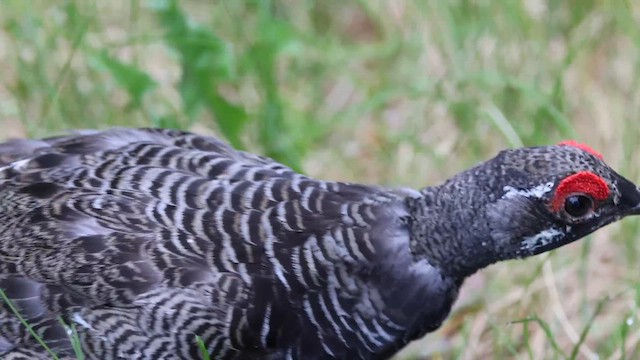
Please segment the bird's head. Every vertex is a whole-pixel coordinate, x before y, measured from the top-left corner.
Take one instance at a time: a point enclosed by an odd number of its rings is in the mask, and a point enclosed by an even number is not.
[[[495,261],[526,257],[554,249],[579,239],[610,223],[629,215],[640,214],[640,188],[617,173],[606,164],[599,153],[584,145],[573,142],[565,142],[558,145],[505,150],[492,159],[457,175],[429,194],[428,188],[424,190],[426,202],[422,209],[432,209],[445,215],[434,222],[428,221],[430,210],[424,210],[418,222],[423,223],[414,230],[423,238],[433,238],[450,250],[441,255],[427,242],[422,242],[422,250],[442,268],[465,276]]]
[[[637,186],[617,173],[604,162],[602,155],[585,145],[571,141],[552,146],[505,150],[488,163],[488,169],[495,172],[497,183],[491,200],[486,207],[486,219],[495,251],[504,259],[530,256],[551,250],[579,239],[610,223],[629,215],[640,214],[640,191]]]

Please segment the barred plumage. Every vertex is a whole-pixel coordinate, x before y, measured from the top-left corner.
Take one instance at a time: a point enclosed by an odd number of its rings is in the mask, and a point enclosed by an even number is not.
[[[270,159],[235,150],[216,139],[173,130],[143,129],[116,129],[41,140],[13,140],[0,146],[0,286],[47,345],[62,356],[73,356],[66,323],[76,325],[84,354],[91,359],[189,359],[201,357],[194,336],[199,336],[214,359],[322,359],[385,358],[416,337],[437,328],[447,315],[465,276],[499,259],[531,255],[570,242],[617,218],[637,211],[638,191],[585,150],[568,146],[518,150],[462,174],[443,185],[417,191],[310,179]],[[493,222],[491,204],[497,201],[506,209],[534,198],[528,195],[504,196],[507,186],[525,190],[540,182],[558,183],[566,174],[585,169],[601,175],[614,191],[609,202],[622,210],[599,218],[591,227],[548,240],[555,245],[539,249],[531,237],[548,228],[549,222],[520,227],[517,240],[505,238],[509,224],[527,216]],[[0,353],[10,359],[49,357],[6,305],[0,308]],[[514,177],[509,162],[524,154],[530,156],[532,176]],[[530,250],[521,244],[529,238]]]

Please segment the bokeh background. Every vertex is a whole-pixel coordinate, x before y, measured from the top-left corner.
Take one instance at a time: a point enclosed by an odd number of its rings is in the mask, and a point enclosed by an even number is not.
[[[3,0],[0,4],[0,138],[53,136],[74,128],[105,128],[113,126],[151,126],[174,127],[222,136],[236,146],[272,157],[310,175],[327,179],[417,187],[437,183],[506,147],[547,144],[575,138],[602,152],[608,162],[631,180],[640,181],[640,1],[552,0],[436,0],[342,1],[338,0],[130,1],[69,0],[65,1]],[[587,239],[547,255],[492,266],[469,279],[450,319],[438,332],[414,343],[398,355],[397,359],[478,359],[501,358],[538,359],[639,359],[640,325],[637,312],[640,299],[640,221],[630,219],[606,228]]]

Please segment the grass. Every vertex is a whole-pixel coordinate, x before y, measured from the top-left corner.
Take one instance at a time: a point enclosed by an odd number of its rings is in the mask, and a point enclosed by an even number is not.
[[[290,1],[117,1],[109,2],[69,0],[55,3],[5,0],[0,15],[0,137],[47,136],[73,128],[104,128],[114,126],[165,126],[221,135],[236,146],[271,156],[313,176],[332,179],[417,187],[434,184],[508,146],[547,144],[574,137],[601,151],[609,163],[632,180],[640,180],[638,144],[640,97],[640,5],[631,1],[485,1]],[[585,240],[545,256],[493,266],[468,280],[453,315],[439,331],[411,345],[398,358],[588,358],[630,359],[640,356],[640,328],[637,315],[640,298],[640,221],[628,220],[608,227]]]
[[[5,290],[0,289],[0,297],[5,305],[6,304],[11,312],[16,315],[16,316],[22,324],[28,331],[31,335],[42,347],[46,352],[49,355],[55,360],[58,360],[58,357],[54,351],[48,346],[37,332],[33,328],[29,323],[21,314],[17,307],[15,305],[9,298],[4,291]]]

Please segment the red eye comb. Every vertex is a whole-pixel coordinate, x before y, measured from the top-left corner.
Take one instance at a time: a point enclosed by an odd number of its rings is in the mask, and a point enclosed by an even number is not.
[[[606,181],[596,174],[586,171],[582,171],[567,177],[560,182],[556,190],[554,198],[552,202],[552,207],[556,212],[562,207],[566,198],[572,194],[579,193],[587,194],[596,200],[604,200],[608,198],[610,193]]]
[[[567,140],[559,143],[558,144],[558,145],[565,146],[572,146],[578,148],[591,154],[595,156],[600,159],[603,159],[603,155],[593,149],[587,145],[582,143],[580,143],[574,140]]]

